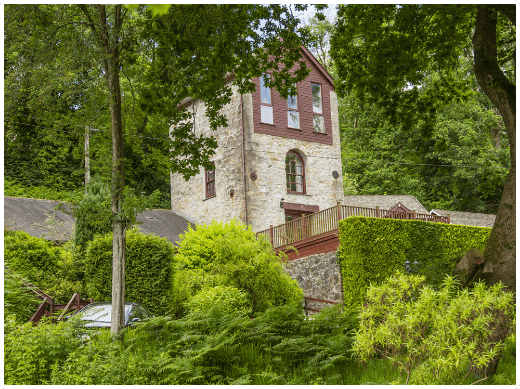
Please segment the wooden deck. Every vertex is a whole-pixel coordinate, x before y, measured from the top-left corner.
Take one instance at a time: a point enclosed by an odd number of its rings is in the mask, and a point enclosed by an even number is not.
[[[382,210],[378,208],[369,208],[346,206],[339,203],[336,206],[323,210],[278,226],[272,226],[268,229],[258,232],[256,237],[261,236],[270,241],[276,251],[285,251],[290,260],[315,254],[335,251],[339,246],[339,221],[352,216],[358,216],[407,220],[420,220],[430,222],[450,223],[450,216],[442,216],[386,210]],[[289,248],[291,245],[298,250],[298,256],[294,250]]]

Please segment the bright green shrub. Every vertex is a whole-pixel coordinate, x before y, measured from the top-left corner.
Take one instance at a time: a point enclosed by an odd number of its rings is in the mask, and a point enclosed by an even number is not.
[[[12,315],[17,322],[27,322],[34,313],[41,302],[33,293],[30,293],[28,288],[24,285],[24,281],[18,274],[6,271],[4,275],[4,323],[8,316]]]
[[[41,385],[50,383],[52,371],[64,363],[71,352],[79,347],[81,342],[78,331],[73,322],[50,323],[45,318],[35,327],[31,322],[17,327],[15,322],[8,321],[5,328],[4,343],[4,385]]]
[[[263,240],[257,240],[254,232],[248,227],[234,219],[230,223],[214,222],[209,225],[198,225],[195,230],[190,230],[182,236],[179,245],[179,251],[175,258],[175,267],[179,272],[188,269],[203,269],[198,278],[201,287],[206,286],[231,286],[246,292],[251,308],[249,313],[252,317],[257,312],[261,312],[272,307],[287,304],[300,304],[303,298],[303,292],[296,282],[284,271],[282,258],[275,254],[270,243]],[[194,295],[195,289],[188,290],[181,288],[181,292],[186,295]]]
[[[222,286],[218,286],[210,288],[205,288],[195,295],[189,302],[187,306],[189,312],[206,311],[211,309],[217,305],[222,311],[239,314],[249,313],[251,310],[251,302],[249,301],[245,292],[234,287]]]
[[[459,259],[472,247],[483,251],[490,233],[491,228],[465,226],[409,220],[402,220],[356,217],[350,217],[340,222],[340,245],[338,253],[343,282],[343,291],[344,303],[348,306],[358,306],[362,303],[366,291],[370,284],[379,284],[392,275],[396,269],[404,270],[404,261],[419,262],[419,274],[425,275],[427,283],[436,286],[440,285],[445,275],[451,273]]]
[[[399,273],[378,286],[370,286],[360,314],[360,326],[356,333],[353,349],[360,359],[366,362],[373,357],[390,359],[406,376],[406,384],[459,384],[477,381],[480,377],[476,374],[483,370],[495,359],[499,357],[503,348],[503,340],[514,318],[514,305],[513,294],[501,290],[505,287],[499,283],[487,288],[483,282],[479,282],[472,291],[461,289],[454,277],[447,276],[438,291],[424,283],[426,277]],[[505,335],[500,340],[500,334]]]
[[[167,239],[158,237],[151,234],[142,234],[131,229],[126,234],[125,277],[125,300],[142,303],[154,315],[165,314],[168,310],[171,282],[171,265],[173,257],[173,246]],[[102,237],[97,237],[87,245],[85,256],[85,277],[88,296],[97,301],[111,301],[112,279],[112,232]]]
[[[201,291],[203,287],[210,288],[215,286],[222,285],[222,277],[220,274],[207,272],[202,269],[192,269],[176,268],[173,272],[173,277],[170,304],[171,302],[170,312],[172,315],[178,318],[183,316],[187,311],[187,305],[191,298]]]
[[[22,231],[5,233],[4,245],[5,261],[9,268],[17,273],[53,298],[55,303],[67,303],[75,292],[84,297],[84,287],[81,261],[73,245],[69,243],[62,248],[53,246],[51,242],[40,238],[33,237]]]
[[[244,226],[239,222],[233,220],[225,224],[221,221],[214,220],[209,224],[197,224],[194,230],[188,223],[188,231],[183,234],[179,235],[180,241],[178,242],[178,253],[175,257],[176,266],[180,268],[185,268],[189,269],[196,268],[201,268],[212,262],[217,254],[216,242],[221,238],[230,235],[243,236],[250,240],[254,240],[254,233],[250,230],[244,230]]]
[[[4,260],[7,266],[13,271],[18,273],[41,289],[49,281],[56,272],[60,255],[60,248],[53,246],[52,243],[44,239],[33,237],[24,231],[4,232]]]

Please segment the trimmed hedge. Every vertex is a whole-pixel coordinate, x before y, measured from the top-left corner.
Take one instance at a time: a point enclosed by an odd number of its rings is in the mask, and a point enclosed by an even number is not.
[[[58,263],[60,256],[61,249],[54,246],[51,242],[41,238],[34,237],[23,231],[4,231],[4,260],[7,266],[12,270],[20,274],[39,287],[48,282],[57,271]]]
[[[367,290],[370,284],[379,284],[389,277],[398,269],[404,270],[404,263],[407,259],[411,263],[417,261],[420,265],[417,273],[426,275],[426,282],[435,286],[439,285],[446,274],[451,273],[455,265],[471,247],[483,251],[492,228],[455,225],[420,221],[357,217],[350,217],[341,221],[339,232],[340,244],[337,255],[343,279],[343,296],[345,305],[353,307],[360,305],[363,301]]]
[[[172,279],[172,270],[171,265],[174,253],[173,246],[167,239],[158,237],[151,234],[146,235],[130,229],[126,235],[125,276],[125,301],[142,303],[149,310],[152,315],[162,315],[167,313]],[[96,301],[111,301],[112,279],[112,232],[102,237],[98,237],[87,244],[85,260],[85,278],[88,295]]]

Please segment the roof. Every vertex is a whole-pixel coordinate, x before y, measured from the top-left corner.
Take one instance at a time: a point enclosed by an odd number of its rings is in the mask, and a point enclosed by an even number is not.
[[[429,214],[426,208],[412,195],[345,195],[344,198],[343,205],[362,207],[367,208],[376,208],[376,206],[384,210],[389,210],[396,206],[399,202],[400,203],[410,210],[420,214]]]
[[[429,212],[438,214],[436,215],[445,216],[450,215],[450,224],[455,224],[472,226],[483,227],[488,227],[492,228],[496,219],[496,215],[490,214],[475,213],[446,210],[437,209],[433,209]]]
[[[55,241],[67,241],[72,239],[73,229],[75,222],[74,217],[66,213],[53,209],[61,203],[66,208],[68,207],[66,203],[55,201],[15,197],[4,197],[4,229],[25,231],[33,236]],[[195,222],[175,211],[159,209],[154,210],[149,209],[137,215],[136,220],[143,223],[138,225],[140,232],[147,234],[152,233],[158,236],[166,238],[173,244],[179,240],[179,235],[185,231],[190,222],[194,227]]]

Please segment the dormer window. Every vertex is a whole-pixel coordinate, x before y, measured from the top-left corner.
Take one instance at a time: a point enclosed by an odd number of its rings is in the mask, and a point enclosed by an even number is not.
[[[322,107],[321,84],[311,83],[312,100],[313,108],[313,122],[314,132],[325,133],[325,129],[323,111]]]
[[[273,117],[273,109],[271,95],[271,89],[265,85],[265,80],[270,80],[270,74],[264,73],[260,78],[261,105],[261,122],[268,124],[274,124]]]
[[[300,129],[300,122],[298,109],[297,96],[290,96],[287,100],[287,105],[288,109],[287,113],[288,117],[288,126],[289,128]]]

